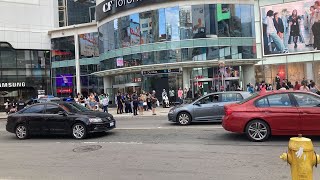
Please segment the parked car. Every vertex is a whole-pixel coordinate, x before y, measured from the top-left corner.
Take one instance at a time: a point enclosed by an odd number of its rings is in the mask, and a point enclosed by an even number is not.
[[[320,117],[320,96],[309,92],[291,91],[275,91],[259,94],[255,94],[249,98],[239,103],[225,106],[225,115],[222,124],[225,130],[238,133],[245,133],[250,140],[255,141],[265,141],[272,135],[296,135],[300,134],[307,135],[320,135],[320,125],[319,121]]]
[[[90,133],[100,132],[104,132],[112,129],[116,127],[116,122],[112,116],[100,116],[89,113],[85,114],[82,114],[78,112],[70,106],[66,106],[65,104],[60,104],[49,102],[45,103],[40,103],[29,106],[14,114],[9,115],[7,118],[6,130],[11,133],[15,133],[18,139],[25,139],[29,137],[29,135],[36,134],[70,134],[76,139],[82,139],[86,137]]]
[[[222,92],[212,93],[198,99],[192,103],[183,105],[177,106],[171,109],[168,114],[168,121],[179,123],[181,125],[188,125],[192,122],[221,122],[224,114],[224,105],[241,101],[241,100],[245,99],[251,95],[249,92],[234,91],[236,92]]]

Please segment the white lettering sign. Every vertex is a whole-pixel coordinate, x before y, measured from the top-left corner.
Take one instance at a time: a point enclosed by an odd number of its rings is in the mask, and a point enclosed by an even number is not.
[[[112,6],[114,3],[115,1],[115,6],[116,8],[124,6],[128,4],[131,4],[139,1],[143,1],[141,0],[112,0],[110,1],[109,1],[103,5],[103,12],[105,12],[105,13],[111,10],[112,10]]]
[[[10,87],[25,87],[26,85],[26,83],[24,82],[8,82],[4,83],[0,83],[0,88],[3,87],[1,88]]]

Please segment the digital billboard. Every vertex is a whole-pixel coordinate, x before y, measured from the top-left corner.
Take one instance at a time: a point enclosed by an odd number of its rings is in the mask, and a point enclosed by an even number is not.
[[[57,75],[56,78],[56,87],[72,87],[73,85],[73,75],[69,74],[60,74],[62,75]]]
[[[261,7],[261,18],[262,38],[264,53],[264,55],[274,55],[289,54],[309,52],[311,51],[320,50],[319,44],[320,28],[320,23],[315,23],[317,20],[317,14],[319,13],[320,9],[316,4],[315,6],[315,0],[304,0],[302,1],[272,5]]]
[[[99,56],[98,39],[98,34],[97,32],[93,32],[93,33],[80,34],[79,36],[80,52],[80,56],[83,57],[95,57]]]

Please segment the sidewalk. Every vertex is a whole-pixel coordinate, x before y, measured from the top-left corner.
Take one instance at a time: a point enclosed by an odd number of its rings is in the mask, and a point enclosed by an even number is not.
[[[144,110],[143,115],[140,115],[138,111],[139,116],[138,114],[138,116],[134,116],[132,115],[134,114],[130,113],[117,114],[117,109],[115,108],[109,108],[108,110],[110,114],[111,114],[115,117],[152,117],[155,115],[152,115],[152,111],[151,110],[147,111],[145,111]],[[169,111],[170,111],[171,108],[167,108],[157,107],[156,110],[156,115],[154,116],[159,116],[164,117],[162,116],[167,116]]]
[[[130,113],[126,114],[126,113],[121,114],[117,114],[117,109],[115,108],[110,108],[108,109],[110,114],[111,114],[115,117],[135,117],[132,113]],[[168,113],[171,108],[165,108],[159,107],[157,108],[156,109],[156,113],[157,115],[155,116],[167,116]],[[153,115],[152,116],[152,111],[150,110],[143,113],[143,115],[141,115],[135,116],[138,117],[152,117]],[[6,120],[7,116],[5,112],[0,112],[0,120]],[[139,112],[137,113],[139,114]]]

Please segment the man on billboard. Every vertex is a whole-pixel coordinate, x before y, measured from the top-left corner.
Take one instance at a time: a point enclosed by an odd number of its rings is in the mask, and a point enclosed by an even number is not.
[[[266,26],[266,31],[268,39],[273,41],[276,47],[277,51],[279,51],[281,53],[288,53],[288,51],[285,47],[283,42],[279,36],[278,37],[277,31],[275,27],[273,19],[274,13],[272,10],[269,10],[265,19],[264,23],[267,27]]]
[[[314,49],[320,50],[320,1],[315,1],[314,7],[315,7],[314,21],[314,25],[312,26],[312,30],[314,37]]]

